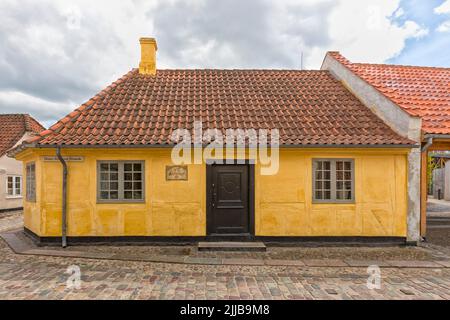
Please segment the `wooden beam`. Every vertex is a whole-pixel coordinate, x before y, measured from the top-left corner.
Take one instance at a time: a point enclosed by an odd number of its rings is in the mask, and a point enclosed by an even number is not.
[[[429,149],[429,151],[450,151],[450,142],[446,141],[434,141],[432,145]]]
[[[427,186],[428,182],[428,169],[427,171],[428,163],[428,151],[424,151],[426,152],[422,152],[421,159],[421,202],[420,200],[421,206],[421,236],[425,238],[426,237],[427,225],[427,210],[428,190]]]

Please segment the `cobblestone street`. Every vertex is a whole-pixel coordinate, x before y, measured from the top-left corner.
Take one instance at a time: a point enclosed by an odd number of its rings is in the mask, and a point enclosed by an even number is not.
[[[16,255],[2,239],[0,245],[0,299],[7,299],[391,299],[450,299],[450,268],[399,268],[381,268],[381,290],[371,290],[367,288],[368,273],[366,268],[309,267],[301,266],[280,267],[272,266],[224,266],[172,264],[69,258]],[[75,287],[69,288],[67,284],[75,285],[72,280],[78,267],[81,273],[81,281],[79,289]],[[6,222],[0,219],[0,225]]]

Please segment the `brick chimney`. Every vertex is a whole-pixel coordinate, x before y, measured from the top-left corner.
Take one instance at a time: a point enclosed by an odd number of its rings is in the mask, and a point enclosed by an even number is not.
[[[145,75],[156,75],[156,58],[157,44],[154,38],[140,38],[141,52],[141,61],[139,67],[139,73]]]

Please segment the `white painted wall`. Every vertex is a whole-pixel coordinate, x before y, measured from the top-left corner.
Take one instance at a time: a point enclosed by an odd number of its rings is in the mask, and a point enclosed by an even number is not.
[[[450,163],[449,161],[447,165],[446,163],[445,169],[444,180],[445,178],[444,187],[444,191],[445,191],[444,195],[444,199],[448,201],[450,201]]]
[[[327,70],[335,77],[339,80],[365,105],[397,133],[402,136],[411,139],[421,145],[421,136],[422,120],[418,117],[414,117],[410,115],[380,92],[374,87],[362,79],[345,66],[330,55],[326,55],[321,70]],[[421,153],[420,148],[411,149],[408,160],[408,241],[417,243],[420,239],[420,222],[421,218],[420,205],[420,186]]]
[[[5,155],[0,158],[0,210],[9,209],[19,208],[23,207],[24,187],[23,189],[24,184],[23,169],[22,162],[16,160],[8,157],[9,156]],[[22,176],[22,197],[9,197],[7,194],[7,176],[12,175]],[[16,146],[20,144],[25,140],[30,138],[30,134],[26,133],[18,142]]]

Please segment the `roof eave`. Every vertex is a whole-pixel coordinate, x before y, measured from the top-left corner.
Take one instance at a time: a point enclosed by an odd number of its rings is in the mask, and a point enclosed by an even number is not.
[[[46,149],[64,148],[67,149],[85,149],[83,148],[92,149],[105,149],[109,148],[114,149],[124,149],[128,148],[133,149],[166,149],[175,147],[177,145],[171,144],[163,144],[141,145],[120,144],[114,145],[76,145],[54,144],[41,145],[39,144],[27,144],[15,149],[16,153],[17,153],[29,148]],[[287,149],[300,148],[304,149],[313,148],[347,148],[351,149],[366,148],[380,149],[387,148],[391,149],[400,148],[412,149],[415,148],[420,148],[420,145],[414,144],[339,144],[288,144],[290,145],[284,144],[280,145],[269,146],[271,147],[278,147],[281,149]],[[207,145],[202,146],[206,147]]]

